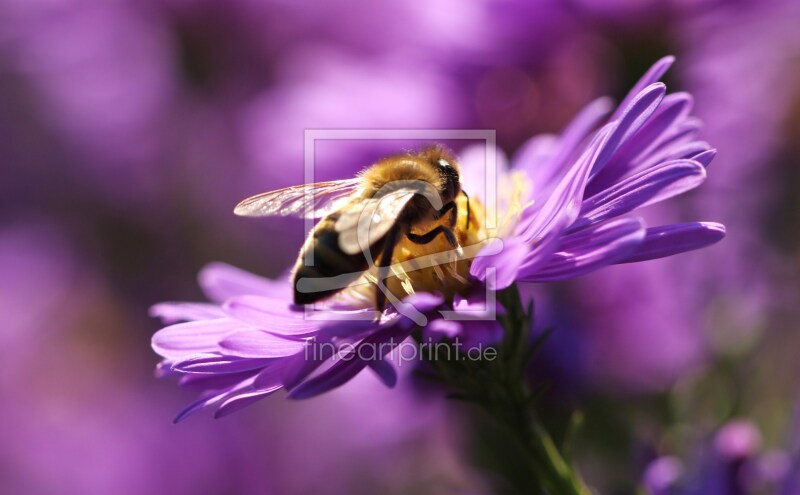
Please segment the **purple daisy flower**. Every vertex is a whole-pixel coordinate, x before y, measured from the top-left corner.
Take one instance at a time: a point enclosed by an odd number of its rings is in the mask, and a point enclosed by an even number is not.
[[[368,366],[388,387],[396,384],[397,374],[389,356],[422,325],[425,339],[446,337],[475,345],[496,343],[502,332],[498,321],[474,319],[477,308],[489,308],[479,289],[503,289],[517,282],[546,282],[580,276],[610,264],[635,262],[667,256],[713,244],[724,236],[724,226],[712,222],[646,227],[640,218],[623,216],[638,208],[675,196],[701,184],[715,151],[696,137],[700,124],[688,116],[692,99],[686,94],[665,95],[666,87],[657,81],[673,61],[670,56],[656,63],[600,128],[596,128],[611,109],[606,99],[590,104],[559,137],[541,136],[528,141],[509,167],[499,158],[498,228],[470,228],[465,246],[489,244],[470,265],[442,266],[438,273],[444,290],[448,273],[472,289],[467,296],[456,296],[452,302],[417,287],[413,275],[400,283],[408,295],[378,321],[364,317],[374,311],[355,297],[336,299],[310,318],[292,303],[293,288],[287,279],[267,280],[222,264],[208,266],[200,275],[200,284],[213,303],[166,303],[154,306],[152,314],[171,324],[153,336],[153,349],[164,358],[158,369],[161,375],[180,375],[180,385],[209,391],[177,416],[176,421],[206,406],[217,406],[216,417],[224,416],[283,388],[292,399],[308,398],[342,385]],[[476,218],[482,213],[476,151],[467,149],[462,158],[462,183],[474,200]]]
[[[160,375],[181,375],[180,385],[197,389],[211,389],[212,393],[193,403],[177,416],[176,422],[202,407],[220,403],[215,417],[221,417],[282,388],[290,389],[292,398],[305,398],[333,388],[345,382],[369,365],[388,386],[396,384],[396,370],[380,355],[361,360],[360,348],[385,342],[401,343],[415,327],[400,316],[378,322],[365,319],[361,321],[304,319],[304,312],[291,305],[292,287],[288,280],[277,281],[265,279],[224,264],[212,264],[202,271],[199,278],[201,287],[213,303],[165,303],[154,306],[150,313],[168,323],[182,321],[165,328],[155,334],[152,342],[154,350],[165,358],[157,369]],[[359,359],[343,357],[332,368],[310,380],[305,379],[347,343],[354,344],[351,350]],[[440,298],[422,294],[412,301],[417,309],[431,309],[442,303]],[[369,309],[351,309],[348,316],[356,316]],[[342,316],[342,310],[335,310],[333,316]],[[307,344],[312,341],[322,344],[312,347]]]
[[[577,277],[611,264],[636,262],[665,257],[713,244],[724,236],[725,230],[721,224],[704,222],[647,227],[641,218],[624,216],[636,209],[656,203],[693,189],[706,179],[706,167],[717,152],[697,137],[701,124],[690,116],[692,97],[684,93],[666,95],[666,86],[658,81],[675,59],[666,57],[656,63],[635,86],[603,126],[593,131],[609,111],[609,103],[604,98],[591,104],[573,121],[559,138],[537,136],[526,143],[512,162],[511,173],[516,181],[528,179],[532,188],[512,225],[500,227],[505,249],[495,255],[478,257],[472,265],[471,274],[484,281],[486,267],[499,267],[495,287],[501,290],[515,282],[547,282]]]

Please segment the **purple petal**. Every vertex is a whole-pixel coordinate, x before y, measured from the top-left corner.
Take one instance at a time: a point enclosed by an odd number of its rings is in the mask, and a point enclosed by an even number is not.
[[[252,379],[246,379],[241,382],[220,392],[216,392],[206,395],[191,403],[186,407],[174,418],[173,422],[177,423],[182,421],[192,414],[200,410],[201,409],[214,404],[224,399],[237,391],[245,389],[251,386],[252,382]]]
[[[388,324],[396,315],[389,314],[384,316],[380,323],[372,319],[358,319],[350,320],[345,318],[339,321],[321,321],[317,322],[320,327],[316,337],[322,341],[326,341],[333,338],[355,338],[363,334],[370,333],[375,330],[381,325]],[[370,314],[375,310],[369,309]],[[339,312],[340,317],[344,312]]]
[[[575,221],[580,210],[581,198],[583,196],[589,173],[599,154],[604,148],[606,142],[615,129],[615,125],[608,125],[599,131],[588,146],[579,160],[553,192],[545,205],[539,211],[531,212],[528,218],[524,218],[517,230],[519,238],[532,245],[523,265],[530,270],[547,259],[565,228]]]
[[[188,405],[176,415],[177,416],[173,419],[173,423],[178,423],[184,420],[189,416],[200,410],[221,400],[230,392],[226,389],[224,392],[208,394],[193,402]]]
[[[559,251],[550,256],[542,267],[521,270],[520,280],[527,282],[545,282],[577,277],[611,264],[616,263],[630,255],[644,239],[645,231],[642,221],[636,218],[625,218],[612,220],[563,237]]]
[[[217,374],[200,374],[194,373],[182,375],[178,382],[179,386],[183,388],[195,390],[212,390],[219,391],[222,389],[228,389],[246,379],[252,378],[257,371],[253,370],[248,372]]]
[[[154,375],[156,378],[177,377],[181,376],[181,373],[176,372],[172,369],[172,365],[174,361],[165,359],[157,363]]]
[[[707,142],[695,140],[675,145],[658,151],[648,155],[641,163],[637,165],[637,168],[643,170],[654,166],[666,161],[678,159],[689,159],[711,149],[710,145]]]
[[[445,338],[452,339],[462,332],[462,327],[459,321],[439,319],[434,319],[427,324],[423,329],[423,342],[429,343],[432,342],[439,342]]]
[[[227,416],[248,406],[256,402],[282,388],[278,385],[270,389],[250,391],[238,394],[225,400],[214,413],[214,418],[217,419]]]
[[[515,170],[522,170],[526,172],[537,189],[537,193],[541,190],[546,189],[548,184],[553,183],[552,178],[560,177],[558,168],[554,163],[553,159],[560,151],[561,140],[559,136],[552,134],[540,134],[532,137],[521,145],[519,149],[512,159],[512,163]]]
[[[285,388],[290,390],[297,386],[325,362],[336,354],[337,347],[330,340],[309,340],[302,352],[290,357],[285,358],[287,369],[282,375],[282,382]]]
[[[529,271],[543,264],[557,247],[563,233],[572,221],[572,214],[565,214],[556,220],[560,223],[554,225],[547,235],[539,239],[535,245],[536,249],[532,249],[524,259],[522,265],[516,271],[516,280],[519,280],[521,272],[525,271]]]
[[[321,394],[343,385],[358,374],[362,370],[367,366],[367,362],[359,359],[354,356],[348,359],[339,361],[329,369],[319,375],[304,382],[290,391],[287,397],[291,399],[307,399]]]
[[[721,224],[709,222],[695,222],[662,226],[647,229],[645,239],[634,252],[616,263],[625,263],[636,262],[665,257],[705,247],[720,241],[725,235],[725,227]]]
[[[699,163],[689,160],[677,160],[644,170],[624,180],[584,201],[580,218],[570,227],[569,231],[575,231],[586,226],[619,216],[638,208],[659,202],[695,188],[705,180],[706,176],[705,168]]]
[[[251,329],[234,332],[224,337],[219,343],[219,348],[235,356],[250,358],[271,358],[288,356],[299,352],[303,350],[305,343],[301,341],[286,339],[264,331]]]
[[[261,390],[271,389],[277,386],[282,388],[288,372],[292,370],[296,365],[298,357],[308,357],[303,353],[299,353],[295,356],[291,356],[283,359],[275,360],[258,373],[254,380],[254,388]]]
[[[386,359],[376,359],[369,362],[368,366],[372,369],[381,381],[385,385],[389,388],[394,388],[397,382],[397,374],[396,370],[390,361]]]
[[[686,144],[676,148],[672,153],[670,158],[675,159],[689,159],[694,156],[701,154],[711,149],[710,143],[698,140],[687,143]]]
[[[547,198],[560,177],[564,175],[564,168],[570,159],[575,159],[579,148],[590,132],[594,130],[611,109],[611,101],[607,98],[600,98],[587,105],[570,123],[559,138],[555,139],[550,136],[537,136],[523,144],[513,161],[515,167],[527,172],[535,188],[534,200],[542,201]]]
[[[518,270],[528,256],[531,250],[530,245],[518,237],[513,237],[503,240],[502,250],[497,254],[482,256],[480,251],[473,261],[470,270],[471,275],[481,281],[487,281],[488,268],[495,268],[495,276],[494,281],[488,284],[492,290],[501,290],[507,288],[515,281]]]
[[[639,93],[647,87],[660,80],[664,73],[668,70],[675,60],[675,56],[665,56],[657,61],[639,80],[632,88],[620,104],[614,115],[610,119],[615,120],[619,118],[622,112]]]
[[[236,373],[245,371],[249,371],[262,368],[271,361],[269,359],[261,359],[243,358],[231,356],[224,356],[216,354],[201,354],[188,357],[176,362],[172,365],[172,369],[178,371],[186,373],[198,373],[203,374]]]
[[[403,301],[409,304],[413,305],[413,307],[422,312],[427,312],[440,306],[444,301],[443,297],[441,296],[426,292],[417,292],[405,298]]]
[[[580,209],[580,202],[585,190],[589,172],[610,135],[614,130],[615,126],[606,126],[597,133],[578,161],[571,169],[554,190],[544,205],[539,210],[526,212],[528,216],[524,217],[517,229],[517,234],[522,241],[532,244],[526,263],[530,263],[545,258],[564,229],[576,219]]]
[[[641,170],[666,160],[677,158],[675,151],[697,140],[702,124],[697,118],[689,117],[674,125],[665,132],[657,143],[645,153],[640,153],[633,161],[629,170]]]
[[[453,308],[456,312],[464,316],[465,319],[476,318],[485,319],[491,314],[502,315],[506,315],[506,310],[500,303],[495,301],[494,308],[490,307],[487,303],[485,291],[474,291],[466,298],[460,297],[456,297]]]
[[[591,183],[588,188],[588,195],[591,195],[604,188],[617,178],[615,171],[604,171],[605,166],[624,143],[643,126],[656,110],[660,104],[666,92],[666,86],[661,83],[653,83],[636,96],[625,110],[619,120],[614,122],[613,131],[601,150],[592,168],[591,174],[592,178]]]
[[[568,155],[582,143],[590,133],[598,127],[603,118],[607,116],[613,107],[612,102],[610,98],[603,97],[595,100],[586,105],[572,120],[566,127],[561,134],[561,144],[560,149],[565,150],[565,155]]]
[[[487,159],[487,153],[492,149],[484,145],[475,144],[467,147],[459,153],[459,159],[461,182],[464,189],[471,197],[482,198],[486,198],[486,193],[485,188],[488,164]],[[496,154],[496,165],[498,174],[507,173],[509,167],[507,158],[504,152],[500,148],[495,148]]]
[[[623,143],[605,166],[603,173],[604,182],[611,183],[625,176],[636,167],[636,158],[647,155],[649,151],[657,148],[663,140],[670,138],[668,132],[672,126],[686,117],[691,109],[693,102],[691,96],[685,93],[676,93],[664,97],[661,103],[650,118],[643,124],[639,130]]]
[[[705,167],[708,167],[711,162],[717,153],[717,149],[710,149],[701,152],[690,157],[694,161],[699,163]]]
[[[669,128],[661,137],[660,140],[653,150],[654,151],[668,148],[695,140],[697,136],[700,132],[703,126],[702,122],[699,118],[692,116],[687,116],[682,120]]]
[[[188,321],[206,320],[222,318],[225,316],[221,309],[218,305],[209,303],[190,303],[167,302],[157,304],[151,307],[149,312],[150,316],[159,318],[166,324]]]
[[[580,203],[588,178],[588,174],[615,128],[614,126],[606,126],[597,133],[578,161],[572,167],[554,190],[542,207],[536,210],[528,210],[517,228],[517,235],[527,242],[535,242],[553,230],[553,226],[559,224],[566,217],[569,223],[573,222],[580,209]]]
[[[291,285],[285,281],[276,281],[264,278],[223,263],[212,263],[203,268],[199,275],[199,283],[208,298],[220,304],[232,297],[250,294],[271,297],[288,297],[292,292]]]
[[[369,362],[375,359],[380,359],[387,354],[409,336],[410,331],[397,327],[388,327],[368,337],[353,348],[352,352],[344,356],[329,369],[292,389],[288,397],[294,399],[306,399],[328,391],[344,384],[366,367]]]
[[[279,299],[253,295],[247,295],[230,298],[223,305],[223,309],[229,316],[245,323],[271,332],[276,334],[297,336],[310,334],[318,331],[320,326],[319,322],[310,319],[306,320],[302,312],[291,310],[289,302],[285,298]]]
[[[206,320],[175,324],[164,328],[155,333],[152,338],[151,344],[154,351],[165,358],[179,359],[189,354],[211,353],[219,350],[218,344],[222,337],[242,327],[237,322],[224,318],[211,320]]]

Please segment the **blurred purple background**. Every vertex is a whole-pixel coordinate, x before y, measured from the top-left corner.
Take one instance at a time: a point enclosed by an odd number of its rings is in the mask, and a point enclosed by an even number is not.
[[[408,377],[392,392],[367,374],[335,392],[307,402],[288,402],[278,395],[221,421],[202,414],[176,427],[169,421],[193,395],[152,377],[157,358],[148,343],[159,322],[147,318],[147,307],[159,301],[201,299],[194,277],[207,262],[221,260],[266,276],[277,276],[291,264],[304,235],[302,221],[253,221],[232,216],[232,206],[248,195],[303,182],[303,130],[324,128],[497,129],[498,143],[510,155],[532,134],[557,132],[584,104],[605,93],[619,99],[650,64],[667,53],[679,57],[667,80],[671,90],[693,93],[696,113],[705,122],[704,138],[719,150],[705,185],[685,198],[650,210],[651,219],[723,221],[728,227],[728,239],[712,248],[646,264],[613,267],[567,284],[527,288],[537,298],[540,325],[557,328],[532,373],[552,379],[553,415],[575,403],[593,415],[582,441],[588,453],[580,461],[591,484],[611,490],[623,487],[656,455],[677,454],[733,417],[750,416],[768,448],[785,448],[798,381],[797,291],[800,281],[800,5],[791,0],[570,0],[391,1],[167,0],[0,0],[0,344],[5,352],[0,365],[0,492],[9,493],[484,493],[484,480],[471,469],[462,409]],[[318,146],[317,179],[346,178],[384,154],[398,151],[398,142],[332,142]]]

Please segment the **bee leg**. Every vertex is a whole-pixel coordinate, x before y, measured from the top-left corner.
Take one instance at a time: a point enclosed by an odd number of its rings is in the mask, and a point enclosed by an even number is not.
[[[419,235],[411,233],[407,233],[407,238],[412,242],[416,244],[426,244],[433,241],[439,234],[444,235],[454,252],[450,252],[453,255],[452,260],[453,266],[463,255],[463,251],[454,234],[452,229],[441,225],[425,234]]]
[[[456,223],[458,213],[458,209],[457,205],[455,201],[451,201],[443,206],[436,214],[434,218],[438,219],[442,217],[450,211],[451,211],[451,215],[449,219],[448,224],[450,227],[454,227]]]
[[[384,241],[384,245],[379,258],[376,263],[378,270],[378,279],[376,287],[375,305],[380,317],[385,308],[387,297],[383,290],[384,289],[388,290],[385,283],[389,275],[389,268],[391,264],[393,256],[393,252],[399,236],[399,232],[398,228],[392,228],[388,233]]]
[[[451,228],[456,226],[458,213],[458,207],[454,200],[451,204],[453,205],[452,208],[451,215],[448,223]]]
[[[451,247],[455,249],[459,248],[458,242],[454,233],[451,228],[440,225],[428,232],[420,235],[411,233],[407,233],[407,237],[412,243],[423,245],[431,242],[440,234],[444,235]]]
[[[466,199],[466,217],[465,230],[469,230],[470,218],[470,212],[471,214],[470,205],[470,201],[469,197],[466,192],[465,193],[462,188],[461,192],[464,196]]]

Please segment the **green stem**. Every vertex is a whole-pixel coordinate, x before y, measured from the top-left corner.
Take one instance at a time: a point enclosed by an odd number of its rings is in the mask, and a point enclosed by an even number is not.
[[[481,402],[482,407],[497,424],[505,429],[510,438],[517,439],[520,449],[527,453],[529,467],[536,476],[545,492],[555,495],[590,495],[590,491],[563,457],[544,425],[538,420],[530,404],[530,395],[520,379],[495,386],[493,403]]]
[[[495,438],[493,434],[477,435],[490,454],[493,471],[504,470],[504,487],[516,493],[543,493],[551,495],[591,495],[590,491],[561,453],[546,428],[538,419],[532,407],[535,396],[526,383],[526,372],[531,359],[546,337],[546,335],[532,342],[532,305],[523,309],[516,286],[497,295],[506,312],[500,319],[505,331],[503,341],[498,345],[496,359],[483,361],[431,361],[445,383],[454,391],[456,397],[477,405],[486,412],[491,426],[503,438]]]

